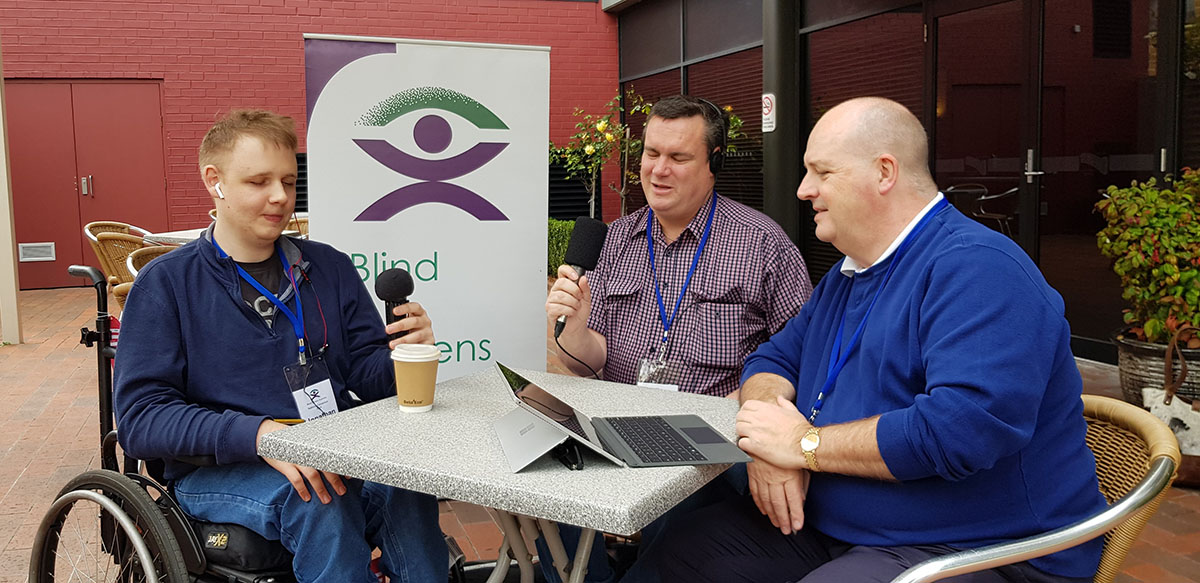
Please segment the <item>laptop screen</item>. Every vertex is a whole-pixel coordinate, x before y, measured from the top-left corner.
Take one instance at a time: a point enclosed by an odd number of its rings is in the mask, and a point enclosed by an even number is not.
[[[573,408],[518,374],[501,364],[497,363],[499,368],[517,399],[534,408],[545,416],[578,436],[585,441],[589,439],[581,424],[581,422]]]

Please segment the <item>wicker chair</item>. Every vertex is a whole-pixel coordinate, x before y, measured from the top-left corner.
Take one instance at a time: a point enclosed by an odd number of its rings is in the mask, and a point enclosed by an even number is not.
[[[294,215],[285,228],[285,230],[297,231],[300,238],[307,239],[308,237],[308,217],[295,217]]]
[[[135,278],[140,270],[152,260],[175,249],[175,246],[155,245],[135,249],[129,254],[126,260],[126,267],[130,274]]]
[[[97,242],[99,249],[98,256],[104,257],[102,262],[106,262],[111,270],[106,273],[109,283],[113,285],[132,282],[134,277],[129,271],[126,264],[126,259],[133,251],[144,247],[142,236],[117,232],[102,232],[97,234]]]
[[[124,306],[127,296],[133,285],[130,281],[130,283],[123,283],[113,286],[112,291],[112,295],[122,310]]]
[[[144,229],[123,222],[111,221],[95,221],[85,225],[83,230],[96,256],[102,270],[109,278],[115,273],[114,268],[110,265],[106,256],[100,245],[97,237],[99,233],[106,232],[130,234],[142,237],[150,233]]]
[[[1100,488],[1110,506],[1101,512],[1078,523],[1026,539],[958,552],[925,561],[905,571],[892,583],[924,583],[1039,557],[1080,544],[1103,534],[1106,539],[1099,566],[1094,578],[1095,583],[1113,583],[1130,548],[1165,496],[1181,460],[1179,447],[1173,432],[1162,422],[1145,410],[1119,400],[1084,394],[1084,412],[1088,425],[1086,440],[1096,459]]]

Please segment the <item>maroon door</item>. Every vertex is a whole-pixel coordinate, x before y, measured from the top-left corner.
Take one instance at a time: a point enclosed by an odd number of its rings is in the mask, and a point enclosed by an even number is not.
[[[117,220],[155,232],[167,231],[162,122],[158,83],[74,83],[72,87],[77,167],[80,177],[88,177],[89,195],[80,197],[80,218],[83,223],[100,220]]]
[[[40,288],[83,284],[82,280],[66,275],[67,265],[83,263],[98,265],[93,253],[82,240],[76,177],[74,130],[71,101],[71,83],[26,83],[8,82],[5,86],[10,169],[19,264],[19,276],[22,289]],[[52,255],[53,261],[32,260]]]
[[[162,123],[158,82],[36,82],[10,81],[5,83],[10,159],[17,239],[22,248],[19,267],[21,289],[84,285],[83,280],[65,274],[70,264],[100,265],[82,232],[84,224],[98,220],[113,220],[129,223],[154,232],[167,230]],[[53,248],[53,261],[39,260],[50,258],[50,244]]]

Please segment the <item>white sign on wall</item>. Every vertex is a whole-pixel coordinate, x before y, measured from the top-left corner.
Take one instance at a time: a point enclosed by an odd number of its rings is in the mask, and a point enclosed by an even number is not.
[[[776,126],[776,99],[774,93],[764,93],[762,96],[762,131],[765,133],[774,131]]]
[[[428,308],[442,355],[438,379],[445,380],[491,366],[497,360],[513,366],[545,370],[546,247],[548,191],[546,148],[548,142],[549,48],[316,35],[305,35],[306,83],[309,118],[307,136],[310,233],[313,239],[329,243],[348,254],[369,290],[379,273],[393,266],[408,269],[416,284],[411,299]]]

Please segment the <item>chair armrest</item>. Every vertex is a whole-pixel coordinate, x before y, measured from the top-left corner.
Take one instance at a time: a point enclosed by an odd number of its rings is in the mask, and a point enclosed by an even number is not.
[[[1011,564],[1046,555],[1072,547],[1102,535],[1114,528],[1151,501],[1168,487],[1176,472],[1176,461],[1169,456],[1160,456],[1152,460],[1151,467],[1145,478],[1125,496],[1104,510],[1082,521],[1033,537],[958,552],[929,559],[911,567],[892,580],[892,583],[926,583],[957,575],[979,571],[1003,565]]]

